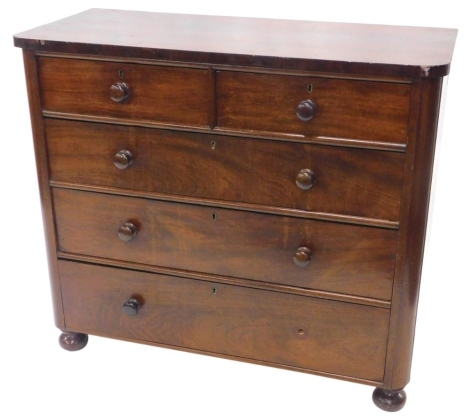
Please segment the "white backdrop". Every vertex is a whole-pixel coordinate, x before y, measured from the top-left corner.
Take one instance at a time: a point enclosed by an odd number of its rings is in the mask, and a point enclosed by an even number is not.
[[[449,0],[445,2],[403,1],[383,2],[362,0],[329,2],[295,1],[272,3],[240,0],[236,2],[185,1],[159,2],[108,0],[101,1],[61,2],[44,0],[30,3],[18,2],[9,4],[0,27],[2,98],[1,102],[0,209],[1,316],[0,322],[0,417],[11,420],[40,418],[57,419],[129,419],[147,418],[170,419],[314,419],[414,419],[432,414],[454,420],[469,418],[466,386],[469,375],[469,311],[468,298],[470,278],[468,267],[470,232],[468,224],[470,136],[466,127],[469,116],[470,20],[461,0]],[[408,403],[400,413],[390,414],[378,410],[371,401],[372,387],[298,373],[95,337],[91,337],[87,348],[77,353],[64,352],[57,343],[59,333],[53,323],[45,253],[21,52],[13,47],[12,34],[82,11],[92,7],[185,13],[425,26],[453,27],[460,29],[449,81],[443,130],[434,185],[434,204],[426,248],[411,381],[407,388]]]

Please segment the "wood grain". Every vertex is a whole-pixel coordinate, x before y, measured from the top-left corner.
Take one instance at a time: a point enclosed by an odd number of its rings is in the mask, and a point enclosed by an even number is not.
[[[345,303],[319,300],[311,298],[201,281],[143,273],[71,262],[59,261],[60,266],[67,328],[92,333],[103,334],[117,338],[131,338],[258,360],[316,370],[377,381],[382,380],[389,314],[389,310]],[[130,317],[122,313],[122,305],[132,296],[138,296],[142,304],[136,316]]]
[[[307,137],[316,136],[323,136],[403,143],[407,143],[407,129],[410,94],[410,84],[405,84],[321,78],[304,76],[263,75],[252,73],[221,71],[216,74],[218,102],[218,126],[233,129],[263,131],[282,133],[297,133]],[[296,109],[301,102],[310,99],[319,107],[314,117],[309,121],[301,121],[296,114]],[[312,93],[308,92],[308,84],[312,84]]]
[[[14,36],[15,46],[43,51],[104,55],[179,61],[333,72],[400,76],[439,77],[448,73],[457,31],[452,29],[298,21],[140,12],[112,10],[93,9]]]
[[[57,112],[42,110],[43,117],[50,118],[78,121],[135,126],[150,128],[157,128],[187,132],[196,132],[210,134],[214,133],[239,137],[247,137],[247,132],[242,130],[226,129],[219,127],[210,128],[206,127],[187,126],[173,123],[165,123],[139,119],[119,118],[119,121],[112,117],[85,115],[75,113]],[[289,133],[277,133],[261,131],[254,131],[249,133],[249,138],[258,138],[283,141],[287,140],[294,143],[318,144],[356,148],[397,152],[404,152],[407,144],[386,142],[375,140],[363,140],[347,138],[341,138],[322,136],[314,136],[306,138],[302,135]]]
[[[42,105],[45,110],[59,112],[70,112],[80,114],[155,121],[198,126],[208,126],[211,103],[208,70],[188,68],[144,65],[122,63],[38,57],[41,87]],[[110,96],[110,87],[118,82],[124,82],[130,89],[129,97],[121,102],[114,102]],[[122,71],[123,78],[118,74]]]
[[[44,123],[41,113],[41,108],[38,76],[37,71],[37,62],[33,51],[27,50],[23,50],[23,56],[28,97],[36,163],[37,174],[46,246],[51,290],[55,325],[61,330],[65,329],[61,292],[61,288],[57,262],[57,242],[51,192],[49,184],[49,172]]]
[[[397,234],[394,230],[356,226],[198,206],[76,191],[54,188],[54,198],[60,251],[73,253],[230,276],[387,300],[391,297]],[[307,268],[296,267],[293,259],[297,249],[304,246],[312,250],[312,261]],[[129,242],[120,241],[117,230],[126,222],[131,222],[139,226],[138,234]]]
[[[291,208],[324,213],[339,214],[387,220],[398,220],[404,161],[404,154],[337,147],[301,144],[162,130],[46,119],[46,130],[51,169],[51,177],[53,181],[112,187],[184,196]],[[303,190],[296,185],[296,178],[303,168],[311,168],[315,175],[315,184],[310,190]],[[123,150],[130,151],[133,157],[132,164],[126,170],[118,170],[113,163],[115,154]]]
[[[397,251],[397,261],[393,291],[392,310],[384,385],[388,389],[402,389],[410,381],[410,376],[422,265],[424,250],[433,167],[442,84],[442,79],[430,79],[428,80],[417,80],[413,89],[413,119],[410,125],[410,137],[413,141],[412,145],[407,152],[405,169],[406,179],[403,191],[403,200],[400,218],[401,226]]]
[[[145,272],[161,274],[199,280],[208,281],[258,289],[318,298],[338,301],[376,307],[390,309],[391,305],[390,301],[376,299],[349,295],[339,293],[303,288],[295,286],[265,282],[225,276],[208,273],[203,273],[173,268],[131,262],[100,257],[96,257],[60,251],[57,254],[60,259],[78,262],[88,263]]]
[[[327,213],[312,212],[303,210],[247,203],[233,202],[195,197],[163,194],[159,193],[138,191],[111,187],[96,186],[88,184],[79,184],[63,182],[50,181],[50,185],[54,187],[83,191],[97,192],[107,194],[120,195],[130,197],[145,198],[205,206],[250,211],[260,213],[281,215],[284,216],[320,220],[366,226],[371,226],[397,230],[399,227],[399,222],[380,219],[376,219]]]

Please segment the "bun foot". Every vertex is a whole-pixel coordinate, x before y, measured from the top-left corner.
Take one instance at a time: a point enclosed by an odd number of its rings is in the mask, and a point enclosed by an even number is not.
[[[68,351],[77,351],[83,349],[87,344],[88,340],[88,336],[87,334],[71,332],[63,332],[59,338],[59,343],[62,348]]]
[[[403,389],[399,390],[388,390],[380,388],[376,388],[373,393],[372,398],[376,406],[385,411],[390,412],[395,412],[401,410],[404,406],[406,402],[406,394]]]

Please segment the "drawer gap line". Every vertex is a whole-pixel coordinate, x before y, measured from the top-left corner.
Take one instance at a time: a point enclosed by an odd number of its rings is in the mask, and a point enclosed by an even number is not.
[[[355,216],[316,212],[297,209],[293,209],[256,204],[233,202],[234,203],[221,200],[172,195],[142,191],[138,191],[108,187],[96,186],[84,184],[77,184],[51,180],[50,186],[56,188],[84,191],[96,192],[114,195],[118,195],[138,198],[181,203],[210,207],[215,207],[260,213],[274,214],[283,216],[326,221],[365,226],[369,226],[381,228],[398,230],[400,222]]]
[[[58,257],[63,260],[83,262],[101,266],[107,266],[122,268],[131,270],[193,279],[201,281],[214,282],[230,285],[264,290],[281,293],[285,293],[302,296],[343,302],[368,306],[390,309],[391,303],[388,301],[377,299],[324,291],[303,288],[281,284],[277,284],[246,279],[241,279],[233,277],[184,270],[131,262],[71,253],[62,251],[58,251]]]
[[[77,121],[94,122],[108,124],[172,130],[200,133],[214,134],[239,137],[294,142],[309,144],[317,144],[333,146],[386,151],[402,153],[406,151],[406,144],[366,140],[320,136],[306,137],[300,134],[244,130],[227,129],[216,126],[212,127],[208,125],[195,126],[181,125],[168,123],[154,122],[147,120],[140,120],[79,114],[42,110],[43,117],[48,118],[63,119]]]

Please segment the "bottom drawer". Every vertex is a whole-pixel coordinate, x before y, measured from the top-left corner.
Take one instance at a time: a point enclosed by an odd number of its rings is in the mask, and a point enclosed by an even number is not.
[[[381,382],[383,377],[389,318],[389,311],[385,309],[229,285],[66,261],[59,261],[59,267],[66,326],[68,330],[126,339],[134,339],[255,360],[367,380]],[[123,313],[122,306],[132,296],[142,303],[135,317]]]

